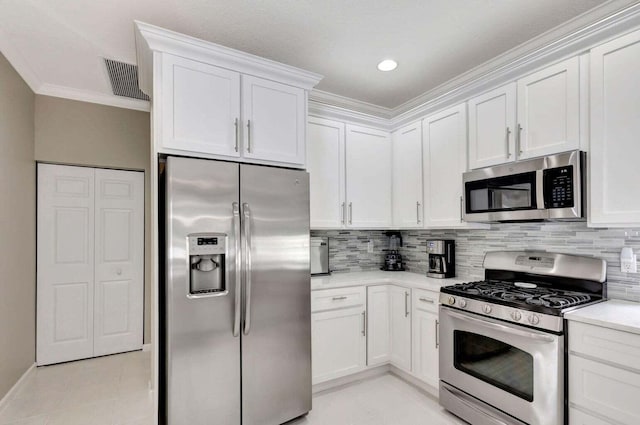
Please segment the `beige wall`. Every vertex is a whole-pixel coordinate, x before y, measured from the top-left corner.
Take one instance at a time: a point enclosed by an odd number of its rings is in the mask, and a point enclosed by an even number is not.
[[[35,101],[35,161],[137,170],[145,170],[145,248],[150,246],[150,231],[149,226],[150,200],[149,174],[150,166],[150,118],[149,113],[89,103],[38,95]],[[150,291],[149,280],[150,254],[147,250],[145,254],[145,309],[144,326],[145,343],[149,343],[150,331]]]
[[[5,58],[0,53],[0,400],[20,377],[35,361],[35,214],[35,204],[36,192],[34,154],[34,94]]]

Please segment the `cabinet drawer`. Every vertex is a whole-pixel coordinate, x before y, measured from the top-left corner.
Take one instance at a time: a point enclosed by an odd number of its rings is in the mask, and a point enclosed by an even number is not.
[[[571,405],[594,411],[605,417],[613,419],[617,423],[628,425],[637,425],[640,417],[640,374],[576,356],[569,355],[569,401]]]
[[[573,322],[569,322],[569,349],[571,353],[581,354],[633,369],[640,373],[640,364],[637,359],[640,359],[640,335],[582,323]]]
[[[366,295],[366,289],[363,285],[362,287],[355,287],[321,290],[313,291],[311,294],[311,308],[312,312],[316,312],[337,309],[341,308],[356,307],[365,305]]]
[[[414,289],[413,294],[413,305],[415,309],[432,312],[438,312],[439,292],[436,292],[419,289]]]

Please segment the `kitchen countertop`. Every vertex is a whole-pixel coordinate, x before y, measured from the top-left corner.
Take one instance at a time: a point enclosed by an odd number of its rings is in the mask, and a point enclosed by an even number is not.
[[[640,303],[630,301],[618,300],[607,300],[607,301],[575,310],[564,315],[567,320],[585,323],[633,333],[640,334]]]
[[[356,286],[382,284],[395,284],[403,286],[428,290],[438,292],[442,286],[451,285],[467,281],[460,277],[441,279],[428,277],[422,274],[407,272],[370,271],[354,272],[336,273],[325,276],[311,276],[311,291]]]

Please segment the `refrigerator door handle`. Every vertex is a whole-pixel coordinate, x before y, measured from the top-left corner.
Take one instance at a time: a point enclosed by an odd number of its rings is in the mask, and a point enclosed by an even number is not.
[[[245,268],[244,273],[245,277],[244,300],[245,305],[244,310],[243,331],[244,335],[248,335],[250,331],[251,325],[251,259],[251,217],[250,208],[248,203],[243,203],[242,209],[243,209],[244,240],[245,246],[244,252],[245,264]]]
[[[235,298],[234,302],[235,306],[234,315],[233,336],[238,337],[240,332],[241,306],[241,273],[242,267],[241,260],[241,249],[240,242],[241,244],[240,231],[240,207],[238,202],[232,202],[233,220],[235,256],[234,278],[235,282]]]

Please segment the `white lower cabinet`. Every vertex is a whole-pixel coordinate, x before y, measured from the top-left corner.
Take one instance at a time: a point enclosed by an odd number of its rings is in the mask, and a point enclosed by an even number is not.
[[[389,292],[389,285],[380,285],[367,287],[367,365],[371,366],[388,363],[390,358],[390,337],[391,331],[390,327]]]
[[[407,371],[411,371],[411,317],[410,313],[411,293],[410,289],[392,285],[389,287],[391,341],[390,360],[393,365],[403,370]]]
[[[312,313],[312,383],[316,384],[358,372],[366,368],[366,353],[365,306],[328,311]]]
[[[569,323],[569,385],[570,425],[592,425],[606,424],[637,425],[640,421],[640,365],[637,360],[640,356],[640,335],[597,326],[574,322]]]
[[[413,290],[412,302],[413,306],[412,333],[412,357],[413,361],[412,370],[414,376],[432,386],[437,388],[439,381],[439,340],[438,299],[439,293],[435,292],[420,290]]]

